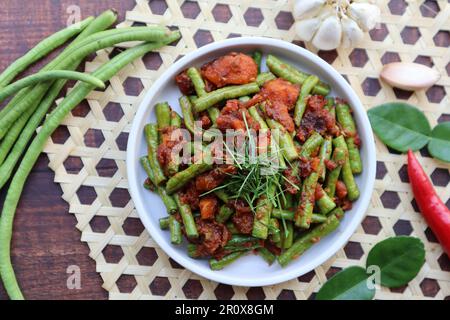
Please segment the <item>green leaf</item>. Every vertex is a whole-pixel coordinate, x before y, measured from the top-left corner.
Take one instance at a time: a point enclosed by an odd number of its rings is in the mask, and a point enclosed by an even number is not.
[[[366,263],[367,267],[372,266],[376,266],[380,267],[381,284],[386,287],[390,288],[394,288],[402,286],[406,284],[414,278],[415,278],[425,261],[425,254],[424,245],[420,239],[412,237],[402,236],[385,239],[375,245],[369,253]]]
[[[356,266],[351,266],[337,273],[325,283],[316,295],[316,300],[373,300],[375,293],[375,287],[369,288],[368,283],[368,276],[364,268]]]
[[[415,151],[420,149],[428,143],[431,130],[429,123],[424,114],[420,110],[415,107],[405,103],[386,103],[371,109],[368,112],[369,119],[373,129],[376,134],[384,144],[400,152],[405,152],[409,149]]]
[[[445,122],[436,126],[433,130],[431,134],[431,139],[428,145],[428,149],[430,153],[433,157],[446,162],[450,162],[450,122]]]

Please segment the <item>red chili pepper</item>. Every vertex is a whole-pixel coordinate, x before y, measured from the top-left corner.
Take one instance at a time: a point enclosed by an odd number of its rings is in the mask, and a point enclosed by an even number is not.
[[[420,210],[427,223],[439,241],[447,255],[450,257],[450,211],[439,197],[425,172],[411,150],[408,150],[408,174],[413,193]]]

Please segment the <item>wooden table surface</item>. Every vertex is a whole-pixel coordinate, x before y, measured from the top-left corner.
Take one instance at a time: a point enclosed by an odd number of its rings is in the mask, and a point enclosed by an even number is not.
[[[89,250],[86,244],[80,241],[80,232],[75,228],[76,220],[68,211],[68,204],[61,199],[61,188],[53,182],[54,174],[48,167],[47,155],[41,155],[28,180],[17,212],[14,228],[12,255],[14,267],[25,296],[29,299],[107,299],[107,292],[101,287],[102,281],[95,269],[95,262],[88,256]],[[68,17],[67,8],[72,5],[78,5],[81,9],[82,17],[96,15],[109,8],[116,8],[120,14],[119,21],[123,20],[126,11],[132,9],[135,4],[135,0],[45,0],[24,2],[13,0],[3,0],[0,9],[0,29],[2,33],[0,40],[0,71],[30,49],[43,38],[65,27]],[[81,273],[81,290],[71,290],[67,288],[67,268],[72,265],[79,265]],[[165,5],[164,0],[149,0],[153,9]],[[331,52],[318,53],[326,61],[335,53]],[[8,299],[0,283],[0,299]],[[355,55],[351,57],[352,63],[365,58]],[[0,194],[0,205],[4,201],[5,193],[3,190]],[[31,71],[36,71],[43,63],[38,63]],[[188,5],[183,10],[190,10]],[[372,90],[369,85],[366,91]],[[245,19],[252,19],[250,15]],[[402,34],[402,38],[409,36]],[[58,138],[56,133],[53,137]]]

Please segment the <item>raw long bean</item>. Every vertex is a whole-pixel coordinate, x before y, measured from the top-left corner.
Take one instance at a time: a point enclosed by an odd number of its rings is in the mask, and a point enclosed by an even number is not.
[[[95,18],[90,17],[76,24],[70,26],[54,34],[43,40],[23,56],[17,60],[4,70],[0,76],[0,88],[7,86],[15,77],[33,63],[48,55],[52,51],[66,42],[71,38],[84,30]]]
[[[136,27],[132,28],[126,28],[127,32],[119,29],[100,32],[85,39],[78,45],[70,50],[65,51],[49,64],[43,70],[65,69],[69,66],[90,54],[104,48],[110,47],[118,43],[130,41],[154,41],[162,38],[167,35],[165,31],[159,28],[147,27]],[[53,83],[45,82],[37,85],[23,100],[18,102],[13,108],[0,119],[0,139],[3,138],[9,128],[20,116],[28,108],[36,101],[41,100],[45,93]],[[93,38],[97,40],[92,42]],[[104,35],[108,36],[101,38]]]
[[[50,71],[46,71],[35,74],[24,78],[7,86],[0,90],[0,102],[4,100],[8,97],[24,88],[34,85],[39,82],[52,81],[60,79],[71,80],[75,80],[85,82],[93,85],[98,88],[104,89],[105,85],[103,82],[87,73],[82,73],[73,71],[63,70],[54,70]]]
[[[20,157],[25,150],[29,142],[48,110],[54,102],[67,81],[58,79],[52,86],[45,97],[35,109],[31,108],[17,120],[10,129],[1,144],[0,151],[0,164],[3,164],[0,168],[0,190],[10,177]],[[63,54],[75,47],[83,40],[91,35],[108,28],[117,20],[117,12],[111,10],[107,10],[100,15],[91,23],[83,31],[63,52]],[[81,62],[81,58],[80,60],[71,65],[68,69],[75,70]],[[15,97],[20,97],[22,93],[29,94],[29,89],[24,89]],[[14,99],[10,102],[14,105]],[[14,143],[13,149],[11,149]]]
[[[4,203],[0,225],[0,274],[2,278],[4,286],[11,299],[24,299],[17,282],[11,262],[10,251],[13,221],[18,202],[20,198],[25,182],[28,176],[44,147],[47,140],[56,129],[67,114],[81,102],[94,88],[92,85],[81,83],[75,87],[46,121],[28,149],[21,163],[16,172],[9,189]],[[179,38],[179,33],[173,33],[173,35],[160,39],[165,42],[144,44],[127,50],[116,56],[92,74],[103,81],[107,81],[120,70],[134,60],[150,51],[157,49]]]

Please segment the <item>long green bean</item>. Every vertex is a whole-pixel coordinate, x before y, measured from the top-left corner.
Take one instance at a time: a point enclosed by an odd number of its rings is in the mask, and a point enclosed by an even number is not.
[[[0,190],[10,177],[16,165],[33,135],[47,112],[63,88],[66,82],[65,80],[58,80],[52,86],[35,110],[31,107],[14,123],[3,140],[0,147]],[[63,52],[63,53],[75,47],[83,40],[89,36],[110,27],[117,20],[117,13],[112,10],[107,10],[97,17]],[[24,93],[28,94],[30,89],[24,89],[9,103],[14,106],[14,99]],[[81,58],[80,60],[71,65],[68,69],[75,70],[81,62]]]
[[[181,244],[182,240],[181,224],[177,221],[174,215],[170,215],[172,216],[169,216],[169,223],[170,235],[171,243],[177,245]]]
[[[162,218],[159,219],[159,225],[161,230],[165,230],[169,229],[169,220],[170,216]]]
[[[362,172],[362,163],[360,155],[359,150],[355,142],[355,138],[357,134],[356,126],[350,111],[350,107],[346,104],[342,103],[338,103],[336,106],[336,113],[337,119],[339,123],[342,127],[345,133],[345,137],[346,143],[348,147],[348,152],[350,164],[353,174],[357,174]]]
[[[305,179],[302,188],[299,204],[296,213],[295,222],[296,226],[301,228],[308,229],[312,220],[312,216],[314,204],[315,191],[318,179],[318,174],[315,172],[313,172]]]
[[[11,299],[22,299],[23,297],[17,282],[11,263],[10,251],[13,221],[18,202],[20,198],[25,182],[33,166],[37,160],[45,145],[47,140],[68,113],[80,103],[94,88],[92,85],[81,83],[75,87],[61,103],[51,116],[47,119],[28,149],[12,181],[5,200],[0,221],[0,274],[2,278],[4,286]],[[179,38],[180,34],[175,32],[166,38],[158,38],[162,42],[144,44],[127,50],[121,53],[95,71],[93,75],[105,82],[107,81],[126,65],[150,51],[157,49]]]
[[[188,76],[191,80],[193,84],[198,97],[201,97],[207,94],[207,93],[205,89],[205,84],[203,80],[199,70],[194,67],[192,67],[187,70],[187,74]]]
[[[161,130],[165,128],[170,126],[171,120],[171,109],[168,103],[166,102],[162,102],[164,103],[159,103],[155,105],[155,112],[157,120],[157,124],[158,130]],[[159,140],[161,143],[161,135],[159,135]]]
[[[273,209],[272,214],[273,217],[279,219],[283,219],[291,221],[295,221],[295,211],[288,210],[282,209]],[[311,223],[319,223],[323,222],[327,218],[321,214],[313,213],[311,219]]]
[[[324,191],[321,186],[318,186],[319,189],[320,197],[316,200],[317,206],[319,209],[321,214],[325,215],[331,212],[336,206],[336,205],[332,198],[325,192]]]
[[[266,248],[262,247],[263,248],[259,248],[256,250],[261,257],[270,265],[272,265],[275,260],[276,260],[276,256]]]
[[[302,147],[300,153],[300,157],[308,159],[321,145],[324,139],[323,138],[319,133],[315,132],[305,141],[305,142]]]
[[[257,92],[260,90],[258,84],[255,82],[243,85],[231,86],[226,87],[210,92],[199,98],[195,101],[194,105],[194,109],[197,113],[205,110],[214,105],[224,100],[236,98],[243,96],[252,94]]]
[[[142,166],[146,172],[148,177],[154,186],[155,186],[156,190],[160,197],[166,207],[167,211],[169,214],[173,214],[177,212],[178,208],[174,198],[172,196],[168,195],[164,187],[158,186],[156,182],[154,173],[151,167],[151,164],[148,157],[144,156],[140,158],[140,162]]]
[[[180,215],[181,215],[183,223],[187,237],[193,239],[198,238],[199,235],[197,229],[193,215],[190,206],[182,202],[180,197],[179,194],[175,194],[174,197],[178,207]]]
[[[305,234],[297,240],[294,243],[289,249],[285,251],[278,257],[278,261],[281,266],[285,266],[296,258],[302,254],[320,239],[328,235],[335,230],[336,230],[339,225],[339,221],[335,215],[330,215],[325,222],[312,229],[311,231]]]
[[[276,57],[272,55],[268,55],[267,60],[266,58],[266,63],[271,72],[277,76],[285,79],[295,84],[302,84],[306,80],[309,75],[300,71],[296,69],[292,66],[282,61]],[[313,88],[313,93],[318,94],[325,96],[329,93],[330,90],[328,85],[320,82]]]
[[[258,74],[260,74],[261,70],[262,53],[262,52],[258,50],[253,53],[252,57],[255,62],[257,66]]]
[[[220,270],[237,260],[239,258],[246,254],[247,251],[240,251],[234,252],[224,257],[220,260],[215,259],[211,259],[209,262],[210,266],[212,270]]]
[[[193,113],[193,108],[191,102],[189,98],[185,96],[179,97],[179,101],[182,112],[184,123],[187,129],[193,134],[195,134],[195,121]]]
[[[268,188],[267,193],[257,200],[255,217],[254,218],[254,222],[252,231],[252,235],[257,238],[263,239],[267,239],[268,235],[268,227],[271,214],[273,207],[272,199],[275,195],[276,190],[276,186],[272,183]]]
[[[147,124],[144,128],[145,137],[147,142],[148,148],[148,156],[150,164],[154,174],[155,185],[160,185],[167,180],[158,160],[157,154],[158,148],[158,129],[156,124]]]
[[[299,157],[299,153],[298,153],[291,136],[280,123],[272,119],[271,119],[266,118],[266,122],[272,130],[279,130],[279,142],[281,149],[281,151],[286,159],[289,161],[293,161]]]
[[[349,159],[349,157],[347,156],[342,166],[341,175],[343,181],[347,188],[348,196],[348,200],[352,201],[356,200],[360,194],[358,187],[354,179]],[[333,140],[333,143],[336,148],[340,148],[344,150],[345,154],[348,155],[348,150],[347,145],[343,136],[341,135]]]
[[[330,159],[332,151],[332,139],[331,137],[327,137],[323,140],[319,154],[320,159],[319,166],[317,170],[317,171],[319,175],[319,179],[320,181],[324,181],[325,180],[326,172],[326,161]]]
[[[103,31],[88,37],[79,43],[80,44],[70,50],[65,51],[45,67],[43,71],[58,69],[65,69],[89,54],[114,45],[118,43],[130,41],[156,41],[163,38],[168,35],[166,30],[154,27],[134,27],[125,29],[129,31],[119,30],[121,29]],[[0,119],[0,139],[2,139],[7,132],[9,128],[25,111],[29,107],[42,99],[46,92],[52,84],[51,81],[37,84],[23,100],[17,102],[15,106]]]
[[[312,91],[314,87],[318,84],[319,80],[318,76],[313,75],[309,75],[305,80],[302,85],[300,92],[294,111],[294,121],[296,126],[300,128],[301,121],[304,113],[306,109],[307,101],[311,91]]]
[[[270,72],[264,72],[259,74],[256,79],[256,83],[261,87],[262,86],[267,82],[276,78],[276,76]]]
[[[233,209],[226,205],[222,205],[219,209],[218,215],[216,217],[216,221],[220,223],[224,223],[233,215],[234,211]]]
[[[325,190],[329,196],[329,197],[333,198],[335,196],[336,184],[339,178],[341,171],[343,165],[346,160],[347,155],[345,150],[337,146],[334,150],[332,159],[336,166],[331,172],[327,175],[325,183]]]
[[[5,87],[0,90],[0,102],[4,100],[8,97],[24,88],[34,85],[39,82],[52,81],[60,79],[71,80],[75,80],[85,82],[93,85],[98,88],[104,89],[105,85],[103,82],[87,73],[82,73],[73,71],[61,70],[54,70],[50,71],[46,71],[35,74],[24,78]]]
[[[68,27],[54,34],[43,40],[23,56],[17,60],[4,70],[0,76],[0,88],[7,86],[14,78],[29,66],[47,55],[52,51],[66,42],[71,38],[84,30],[94,19],[93,17],[89,17],[89,18]]]

